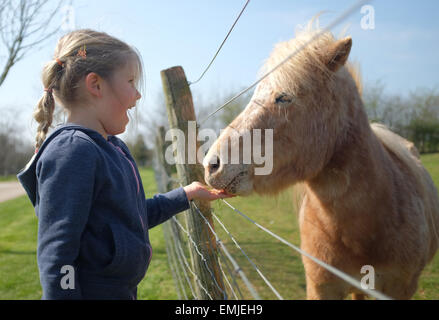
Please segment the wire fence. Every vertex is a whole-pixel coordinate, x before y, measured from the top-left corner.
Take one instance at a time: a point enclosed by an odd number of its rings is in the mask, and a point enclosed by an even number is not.
[[[254,299],[258,300],[263,298],[260,291],[263,286],[263,292],[269,291],[271,295],[281,300],[285,299],[276,288],[271,278],[275,275],[265,272],[263,266],[259,266],[255,258],[248,254],[220,217],[213,210],[209,212],[210,220],[206,217],[206,213],[195,202],[191,200],[191,211],[175,216],[164,224],[164,233],[169,263],[179,299],[202,299],[203,295],[209,299]],[[242,219],[239,224],[249,223],[278,241],[304,256],[366,294],[377,299],[385,300],[390,298],[377,291],[364,288],[359,281],[342,271],[316,258],[252,219],[227,201],[222,199],[226,209]],[[218,108],[203,121],[212,116],[235,99],[252,88],[309,44],[338,24],[351,14],[367,1],[362,0],[357,2],[338,17],[326,28],[321,31],[257,81]],[[171,178],[170,168],[165,164],[163,155],[164,145],[157,145],[157,159],[162,159],[155,162],[155,171],[159,192],[166,192],[173,188],[182,186],[182,179]],[[208,231],[194,236],[194,230],[185,218],[190,214],[198,215]],[[200,80],[212,64],[233,28],[249,2],[247,2],[212,60],[201,76],[194,83]],[[206,252],[214,252],[214,259],[208,257]],[[201,277],[201,273],[207,274],[207,281]],[[213,221],[220,227],[216,231]],[[242,267],[242,261],[246,261],[246,268]],[[156,140],[164,142],[164,136]],[[255,280],[260,285],[255,285]],[[238,253],[241,258],[237,258]]]
[[[224,291],[224,299],[234,298],[238,299],[237,291],[241,299],[251,299],[260,300],[261,296],[258,291],[249,279],[255,278],[247,276],[246,272],[256,273],[266,287],[265,291],[270,291],[273,297],[280,300],[285,300],[269,279],[270,275],[265,275],[259,266],[254,262],[225,225],[223,221],[214,213],[212,214],[217,224],[223,230],[223,234],[228,238],[227,240],[221,239],[219,234],[204,216],[201,211],[193,201],[190,205],[195,209],[196,213],[202,217],[208,227],[215,236],[215,239],[221,251],[219,255],[221,266],[228,272],[222,272],[228,288]],[[236,213],[247,221],[275,239],[291,248],[301,255],[305,256],[343,280],[371,297],[381,300],[387,300],[392,299],[376,290],[372,290],[362,286],[360,281],[309,254],[290,242],[258,223],[228,202],[227,200],[220,199],[231,211]],[[182,226],[177,217],[173,217],[167,225],[174,225],[174,235],[172,235],[174,243],[178,242],[176,237],[183,232],[187,237],[187,239],[180,239],[180,242],[186,243],[193,240],[189,232]],[[237,252],[249,262],[245,271],[241,267],[227,248],[229,244],[233,245],[237,248]],[[176,187],[182,185],[179,180],[167,177],[174,182]],[[183,254],[183,250],[180,247],[181,258],[186,261],[185,265],[188,266],[187,259]],[[190,281],[186,276],[187,285],[190,287]],[[245,294],[243,296],[241,287],[244,287]],[[237,275],[240,279],[240,284],[238,284]],[[173,278],[175,279],[181,278],[181,275]],[[206,260],[206,268],[210,268],[209,267]],[[211,281],[215,281],[213,275]],[[197,275],[191,272],[194,277]],[[174,274],[179,271],[173,271]],[[195,282],[200,285],[199,281]],[[197,298],[193,294],[192,297]],[[235,222],[240,225],[240,222]]]

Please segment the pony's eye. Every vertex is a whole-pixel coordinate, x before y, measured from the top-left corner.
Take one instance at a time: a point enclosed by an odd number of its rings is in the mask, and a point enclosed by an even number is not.
[[[278,95],[277,95],[275,99],[275,103],[277,104],[282,103],[288,103],[292,101],[292,100],[286,93],[282,93]]]

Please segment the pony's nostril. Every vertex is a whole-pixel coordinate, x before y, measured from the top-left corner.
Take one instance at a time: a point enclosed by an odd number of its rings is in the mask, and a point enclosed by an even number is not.
[[[212,174],[216,172],[220,166],[220,161],[219,157],[215,157],[209,164],[208,167],[209,173]]]

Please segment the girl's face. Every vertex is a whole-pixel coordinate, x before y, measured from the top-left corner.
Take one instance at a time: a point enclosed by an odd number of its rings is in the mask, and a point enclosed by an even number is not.
[[[133,61],[129,61],[126,65],[115,72],[110,80],[106,82],[106,88],[104,96],[105,103],[103,105],[99,117],[104,129],[108,135],[116,135],[124,132],[129,120],[127,113],[128,109],[135,107],[136,101],[142,97],[136,87],[137,66]]]

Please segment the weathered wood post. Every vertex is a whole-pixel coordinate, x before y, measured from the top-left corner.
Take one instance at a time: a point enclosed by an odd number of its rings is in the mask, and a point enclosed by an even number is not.
[[[172,68],[161,71],[161,75],[170,127],[184,133],[184,155],[177,151],[176,166],[179,179],[184,186],[194,181],[204,181],[203,168],[196,156],[199,146],[197,139],[197,130],[195,124],[196,120],[192,96],[184,71],[181,67],[177,66]],[[219,266],[216,241],[214,236],[204,220],[192,205],[186,216],[186,225],[188,230],[196,245],[197,249],[190,240],[189,242],[192,266],[200,281],[203,287],[207,290],[208,294],[201,288],[197,286],[197,296],[203,299],[227,299],[224,288],[221,270]],[[200,201],[196,200],[195,203],[205,217],[213,227],[212,215],[209,201]],[[177,136],[173,136],[174,144]],[[199,255],[198,250],[204,258]]]
[[[172,166],[165,159],[165,154],[167,145],[165,141],[165,127],[161,126],[157,128],[156,141],[156,152],[157,160],[161,170],[162,170],[162,174],[160,178],[163,186],[164,190],[158,192],[166,192],[172,190],[173,186],[173,182],[170,178],[172,174]]]

